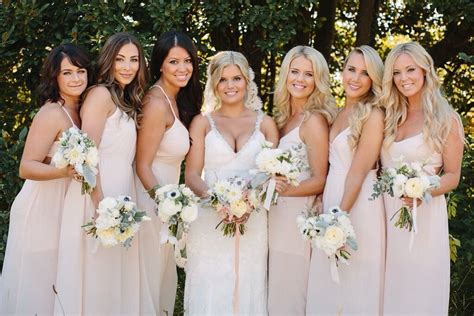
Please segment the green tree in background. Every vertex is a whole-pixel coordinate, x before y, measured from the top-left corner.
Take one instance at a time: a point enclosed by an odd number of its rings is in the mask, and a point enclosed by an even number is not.
[[[340,99],[343,91],[338,78],[345,56],[355,46],[365,44],[374,46],[384,58],[395,44],[402,41],[415,40],[421,43],[433,57],[449,100],[464,120],[467,142],[460,185],[449,197],[449,207],[452,254],[451,301],[450,314],[474,314],[474,237],[470,231],[474,224],[473,205],[474,171],[474,117],[472,84],[474,80],[474,3],[470,0],[395,1],[371,0],[349,1],[329,0],[300,0],[288,1],[266,0],[218,0],[184,1],[178,0],[112,1],[98,0],[84,1],[2,0],[0,4],[0,118],[0,267],[2,263],[8,228],[9,209],[22,184],[17,171],[28,126],[38,106],[35,90],[38,84],[40,68],[48,50],[61,43],[72,42],[87,48],[95,57],[107,37],[118,31],[129,31],[138,36],[148,54],[156,39],[162,32],[173,29],[184,31],[193,38],[198,48],[201,60],[200,64],[203,82],[208,57],[221,50],[237,50],[245,54],[256,74],[256,81],[267,112],[272,112],[272,91],[277,79],[282,56],[294,45],[310,45],[321,51],[328,61],[333,77],[333,93]]]

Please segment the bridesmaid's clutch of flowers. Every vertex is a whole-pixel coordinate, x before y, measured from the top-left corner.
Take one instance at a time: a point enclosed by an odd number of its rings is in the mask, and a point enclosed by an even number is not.
[[[289,184],[295,186],[299,185],[299,176],[302,171],[307,168],[307,159],[305,159],[306,152],[303,145],[295,146],[288,150],[284,150],[276,148],[272,148],[273,144],[271,142],[265,141],[262,145],[262,149],[256,158],[257,170],[254,170],[255,175],[252,180],[251,184],[253,188],[259,189],[263,193],[258,197],[261,197],[264,208],[268,210],[270,206],[276,204],[278,194],[275,190],[275,183],[271,176],[280,176],[285,177]]]
[[[331,261],[331,271],[332,277],[335,282],[339,283],[339,277],[337,271],[337,265],[339,261],[349,265],[350,253],[343,247],[348,247],[355,251],[358,249],[355,232],[348,214],[337,207],[332,207],[328,213],[318,214],[312,209],[307,210],[301,215],[297,217],[297,225],[304,239],[309,240],[312,246],[321,249],[328,256]]]
[[[100,202],[96,212],[99,216],[82,226],[87,234],[99,239],[101,243],[104,247],[112,247],[121,244],[126,247],[130,247],[132,241],[139,228],[140,222],[150,220],[145,211],[138,211],[136,205],[129,196],[120,196],[116,198],[106,197]]]
[[[63,132],[59,140],[60,144],[58,150],[54,155],[52,160],[58,170],[64,168],[68,165],[73,166],[77,173],[82,176],[83,179],[81,193],[84,194],[90,194],[96,185],[96,179],[98,160],[99,159],[98,152],[94,141],[89,138],[86,133],[84,133],[76,127],[72,127]]]
[[[180,267],[184,267],[186,263],[186,248],[187,234],[189,230],[190,223],[196,220],[198,215],[198,197],[187,187],[183,184],[169,184],[161,187],[154,188],[154,200],[156,203],[155,211],[161,220],[167,227],[166,231],[161,233],[162,237],[162,243],[168,242],[174,245],[174,253],[176,264]]]
[[[259,209],[260,205],[260,202],[258,198],[258,192],[250,187],[251,184],[239,177],[234,177],[229,179],[217,181],[208,191],[209,197],[203,201],[203,205],[209,205],[214,208],[222,219],[216,227],[216,228],[222,225],[222,229],[225,236],[233,237],[237,231],[241,234],[245,234],[245,224],[252,212]]]
[[[431,199],[431,191],[435,188],[439,187],[440,183],[440,177],[436,175],[431,175],[424,164],[417,162],[407,163],[403,161],[403,156],[396,160],[399,162],[398,167],[390,168],[383,168],[381,172],[373,186],[373,192],[370,199],[373,200],[382,194],[387,193],[393,197],[400,198],[407,197],[415,199],[420,199],[427,204]],[[392,217],[391,221],[398,213],[398,217],[395,226],[401,229],[405,228],[411,231],[416,229],[416,201],[413,209],[403,205]]]

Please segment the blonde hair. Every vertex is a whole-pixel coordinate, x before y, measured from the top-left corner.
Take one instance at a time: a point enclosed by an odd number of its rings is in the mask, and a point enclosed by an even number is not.
[[[436,152],[441,153],[451,128],[453,118],[458,122],[460,135],[464,139],[462,125],[459,115],[455,112],[441,92],[440,83],[435,71],[433,60],[426,50],[418,42],[408,42],[399,44],[392,49],[386,59],[383,79],[381,103],[386,112],[385,123],[385,135],[384,146],[389,147],[395,140],[398,127],[405,122],[407,115],[408,100],[396,87],[393,80],[393,73],[394,63],[400,55],[406,54],[412,58],[418,67],[422,69],[425,75],[424,83],[421,94],[421,104],[424,116],[423,133],[424,141]]]
[[[362,131],[363,126],[369,117],[371,112],[374,107],[379,107],[378,99],[380,98],[382,89],[383,66],[384,66],[382,61],[376,50],[371,47],[363,44],[362,46],[354,48],[349,54],[345,60],[343,69],[345,69],[348,61],[353,54],[360,54],[363,56],[368,75],[372,81],[371,88],[352,108],[348,119],[350,130],[348,138],[349,145],[353,149],[357,147]]]
[[[331,93],[330,85],[329,68],[322,54],[315,49],[307,46],[296,46],[289,51],[284,58],[280,70],[279,80],[275,88],[274,97],[275,120],[280,130],[285,124],[291,115],[290,102],[290,95],[286,86],[290,65],[295,58],[302,56],[311,61],[315,86],[314,90],[309,97],[303,108],[307,115],[311,113],[320,113],[325,117],[329,124],[332,124],[336,114],[336,109],[335,100]]]
[[[207,78],[204,96],[204,101],[205,111],[209,112],[217,110],[222,106],[222,102],[217,91],[217,87],[222,75],[224,68],[231,65],[234,65],[238,67],[247,83],[246,92],[244,98],[244,106],[253,110],[260,110],[262,106],[262,102],[258,96],[257,86],[254,82],[254,74],[252,70],[249,66],[248,62],[244,55],[238,52],[232,51],[221,51],[212,57],[209,63],[207,71]]]

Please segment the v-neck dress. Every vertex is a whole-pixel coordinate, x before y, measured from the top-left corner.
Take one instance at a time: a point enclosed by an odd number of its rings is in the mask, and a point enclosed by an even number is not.
[[[139,179],[136,176],[137,204],[139,209],[146,210],[152,221],[142,225],[139,231],[140,241],[141,288],[144,289],[140,298],[142,314],[159,315],[164,314],[173,315],[177,284],[177,273],[172,244],[161,244],[160,231],[166,228],[155,214],[154,209],[156,204],[149,196]],[[179,182],[181,164],[189,149],[189,133],[173,109],[171,102],[166,93],[162,90],[174,117],[174,121],[170,128],[165,131],[152,163],[152,171],[157,180],[159,185],[178,184]],[[153,87],[162,88],[158,84]]]
[[[387,222],[387,244],[383,315],[447,315],[449,304],[450,276],[450,257],[447,206],[444,195],[434,197],[427,203],[422,203],[418,208],[417,222],[418,232],[415,236],[411,252],[409,250],[410,232],[397,228],[390,219],[402,205],[400,199],[391,197],[385,193],[384,198]],[[393,167],[397,165],[397,161],[402,155],[406,162],[427,162],[425,169],[434,174],[443,164],[442,155],[432,150],[424,140],[422,133],[416,135],[391,144],[388,148],[382,147],[381,159],[383,167]]]
[[[234,265],[235,239],[223,236],[221,229],[215,226],[222,220],[213,208],[201,208],[197,220],[191,224],[188,240],[187,249],[188,261],[186,267],[186,278],[184,308],[186,315],[233,315],[233,296],[235,277]],[[246,233],[240,237],[240,256],[239,314],[244,315],[267,315],[267,288],[266,284],[267,276],[267,254],[268,250],[267,233],[267,216],[266,211],[253,212],[246,224]],[[261,150],[261,145],[265,138],[260,129],[260,124],[264,114],[259,111],[253,133],[243,147],[236,154],[222,136],[217,129],[211,116],[207,115],[212,128],[205,137],[204,178],[209,187],[218,180],[222,180],[236,176],[249,179],[249,169],[256,168],[255,157]]]
[[[14,200],[10,213],[9,231],[0,286],[0,315],[53,315],[55,298],[52,286],[55,282],[58,256],[59,240],[65,195],[67,190],[71,183],[71,178],[59,178],[46,181],[26,180],[21,190]],[[54,141],[46,157],[52,158],[59,148],[59,141]],[[65,109],[61,107],[70,119],[72,126],[76,126]]]
[[[296,218],[307,208],[313,204],[314,196],[305,197],[279,197],[276,205],[272,206],[269,211],[269,288],[268,305],[269,315],[305,315],[307,285],[311,248],[309,242],[302,238],[301,234],[296,224]],[[299,135],[301,123],[280,139],[279,149],[288,150],[294,146],[303,145],[307,149]],[[299,177],[299,181],[304,181],[312,175],[309,170],[304,170]]]
[[[330,269],[330,262],[324,252],[317,248],[313,249],[310,266],[307,300],[307,315],[380,315],[382,310],[385,249],[385,217],[382,197],[369,201],[376,176],[376,170],[370,170],[362,184],[359,194],[350,211],[350,218],[356,234],[358,247],[356,251],[349,249],[351,256],[349,265],[339,264],[338,269],[340,284],[335,283],[332,279]],[[348,137],[350,129],[346,127],[329,145],[329,157],[330,167],[323,195],[323,208],[326,213],[331,207],[339,205],[343,196],[346,178],[354,156],[354,150],[349,146]]]

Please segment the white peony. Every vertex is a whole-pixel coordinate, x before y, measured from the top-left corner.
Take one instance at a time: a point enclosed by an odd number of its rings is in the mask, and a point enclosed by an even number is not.
[[[99,229],[108,229],[108,228],[116,226],[120,224],[120,218],[118,218],[112,214],[110,213],[102,213],[96,220],[95,226]]]
[[[238,218],[242,217],[248,210],[248,206],[244,201],[238,200],[230,203],[230,210],[233,215],[234,215]]]
[[[115,199],[111,197],[105,197],[104,199],[99,202],[98,209],[103,210],[112,209],[116,207],[117,203],[116,199]]]
[[[67,161],[64,157],[63,154],[58,151],[58,152],[55,153],[52,159],[53,163],[55,164],[56,168],[60,169],[64,168],[68,166],[68,162]]]
[[[189,223],[195,221],[198,215],[198,208],[196,204],[191,204],[187,206],[186,206],[182,209],[180,217],[184,222],[188,222]]]
[[[125,203],[124,201],[124,206],[125,210],[130,211],[132,211],[135,207],[135,203],[134,203],[130,201],[126,201]]]
[[[168,216],[172,216],[179,212],[182,208],[182,204],[181,203],[174,200],[169,199],[165,199],[162,203],[160,203],[158,207],[159,213],[162,213]]]
[[[423,181],[420,178],[416,177],[414,178],[408,179],[405,186],[405,191],[407,196],[411,198],[422,198],[425,190]]]
[[[397,174],[393,182],[393,186],[392,188],[394,195],[394,197],[400,198],[401,197],[405,194],[405,185],[407,181],[407,177],[406,176],[401,174]]]
[[[116,238],[115,233],[115,229],[113,228],[103,230],[99,229],[97,231],[97,235],[101,242],[104,247],[110,247],[114,246],[118,244],[118,240]]]
[[[86,163],[91,166],[97,166],[99,157],[97,148],[93,147],[90,147],[87,153],[86,159]]]
[[[190,197],[194,195],[193,191],[187,187],[184,186],[182,189],[182,194],[187,197]]]

